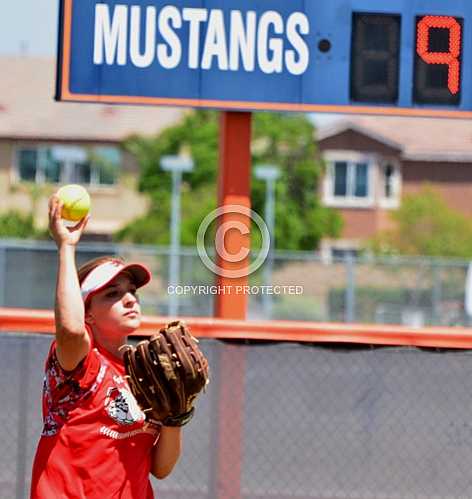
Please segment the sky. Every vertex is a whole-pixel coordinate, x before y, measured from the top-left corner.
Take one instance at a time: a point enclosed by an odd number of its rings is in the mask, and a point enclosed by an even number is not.
[[[0,55],[54,56],[56,52],[58,15],[59,0],[17,0],[5,2],[0,19]],[[321,114],[313,115],[310,116],[318,126],[328,125],[339,119],[339,115]]]
[[[57,21],[59,0],[17,0],[15,1],[4,2],[0,19],[0,54],[19,55],[23,54],[32,55],[54,55],[56,51]]]

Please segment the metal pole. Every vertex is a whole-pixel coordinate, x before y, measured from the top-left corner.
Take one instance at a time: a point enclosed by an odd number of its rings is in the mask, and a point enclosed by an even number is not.
[[[264,267],[264,284],[268,286],[272,285],[273,262],[274,256],[273,252],[274,248],[275,206],[275,198],[274,194],[275,180],[274,178],[268,178],[266,184],[265,220],[268,228],[270,238],[269,239],[270,245],[266,263]],[[266,293],[262,295],[263,301],[263,306],[266,319],[270,319],[272,314],[272,308],[273,302],[271,294]]]
[[[31,371],[28,367],[30,353],[31,343],[26,337],[20,340],[20,363],[23,368],[19,370],[20,373],[18,391],[19,398],[18,403],[17,443],[16,448],[17,453],[16,470],[16,498],[23,499],[26,495],[26,481],[28,472],[27,459],[27,451],[29,447],[29,442],[27,441],[29,405],[30,400],[28,396],[29,392],[29,383]]]
[[[218,405],[215,431],[216,439],[212,443],[212,452],[216,454],[216,471],[210,477],[211,482],[208,487],[211,499],[240,499],[244,496],[242,489],[244,458],[244,406],[246,399],[246,350],[239,345],[224,344],[218,353],[218,362],[219,366],[217,391],[212,389],[213,395],[218,397]],[[250,208],[251,125],[252,117],[250,112],[221,112],[219,138],[218,207],[235,204]],[[242,320],[246,319],[248,295],[244,293],[238,294],[215,294],[214,316],[223,319],[238,319]],[[218,275],[215,284],[219,286],[244,286],[248,284],[247,271],[239,278],[231,278],[224,275]],[[225,222],[240,221],[250,229],[249,217],[242,217],[236,213],[228,213],[218,219],[218,225]],[[228,231],[227,247],[241,248],[241,238],[233,231]],[[217,257],[218,265],[225,269],[231,269],[231,262],[226,262],[223,258]],[[238,268],[247,268],[249,264],[247,257]]]
[[[180,264],[180,192],[182,173],[180,170],[174,169],[172,172],[172,194],[171,217],[171,239],[170,254],[169,277],[169,282],[172,286],[176,286],[179,282]],[[178,296],[175,292],[170,294],[168,313],[169,316],[177,316],[179,307]]]
[[[265,180],[266,190],[264,216],[269,234],[269,249],[263,271],[263,279],[266,286],[272,285],[272,278],[274,258],[275,207],[275,183],[280,174],[280,169],[275,165],[260,165],[255,168],[254,172],[257,179]],[[265,318],[270,319],[272,315],[273,299],[272,294],[264,293],[262,296],[262,302]]]
[[[6,246],[2,244],[0,247],[0,306],[6,306],[6,289],[7,283],[6,279],[7,261],[7,250]]]
[[[169,260],[169,280],[168,284],[174,286],[174,290],[170,294],[168,302],[168,315],[175,316],[178,314],[179,304],[179,297],[175,291],[175,286],[179,284],[180,274],[180,197],[182,173],[191,171],[193,168],[193,162],[190,157],[180,156],[161,156],[160,166],[165,171],[171,172],[172,176],[171,215],[171,239]]]
[[[346,285],[345,306],[345,321],[350,323],[355,321],[355,278],[354,259],[350,252],[347,252],[345,257],[346,271],[346,277],[347,281]]]
[[[470,261],[466,273],[465,291],[464,304],[464,311],[463,324],[467,325],[471,325],[472,309],[472,261]]]
[[[440,277],[438,263],[434,262],[432,268],[433,283],[432,296],[432,325],[437,326],[441,326],[441,316],[440,311],[442,298],[441,279]]]

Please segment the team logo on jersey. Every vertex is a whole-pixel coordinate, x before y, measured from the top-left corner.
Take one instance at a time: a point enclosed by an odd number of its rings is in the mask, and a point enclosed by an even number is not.
[[[140,408],[131,392],[125,388],[110,387],[108,388],[105,403],[105,408],[109,416],[117,423],[121,425],[131,425],[145,420],[145,415]]]

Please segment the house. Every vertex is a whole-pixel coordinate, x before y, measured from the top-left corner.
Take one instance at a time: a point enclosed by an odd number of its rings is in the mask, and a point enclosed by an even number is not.
[[[55,75],[55,60],[48,58],[14,57],[0,57],[0,174],[0,213],[13,209],[34,212],[35,220],[39,227],[47,227],[47,198],[62,183],[80,183],[88,189],[92,200],[92,215],[87,231],[88,236],[106,240],[112,233],[136,217],[146,213],[147,200],[136,191],[139,170],[135,159],[121,148],[123,141],[132,134],[155,135],[161,130],[177,122],[186,110],[166,107],[113,106],[98,104],[59,103],[54,101]]]
[[[472,120],[361,116],[355,116],[320,129],[318,133],[319,148],[327,164],[327,170],[321,188],[321,194],[324,205],[338,209],[344,221],[344,227],[340,240],[325,240],[321,248],[325,255],[339,256],[357,249],[363,242],[379,231],[391,227],[391,210],[398,209],[403,195],[418,192],[426,182],[441,194],[450,207],[472,217]]]

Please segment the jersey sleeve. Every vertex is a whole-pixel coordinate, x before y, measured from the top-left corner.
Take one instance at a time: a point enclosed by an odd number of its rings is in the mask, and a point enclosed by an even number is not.
[[[56,350],[56,341],[53,341],[46,361],[43,391],[43,418],[44,422],[43,435],[54,435],[68,419],[70,411],[86,400],[95,392],[100,379],[100,373],[103,368],[99,355],[93,345],[87,355],[77,366],[74,370],[68,371],[62,368],[58,360]]]

